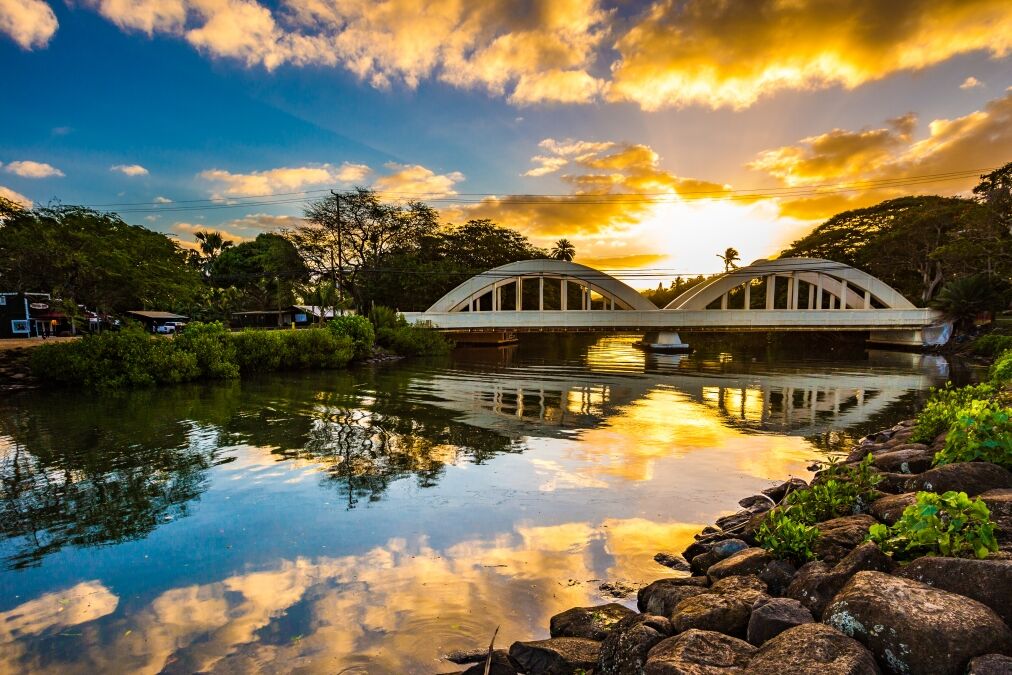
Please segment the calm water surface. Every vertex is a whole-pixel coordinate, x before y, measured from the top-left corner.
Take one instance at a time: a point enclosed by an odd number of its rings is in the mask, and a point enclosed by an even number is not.
[[[950,374],[944,359],[906,354],[818,349],[752,353],[704,344],[690,357],[646,355],[632,346],[635,336],[546,336],[506,350],[460,351],[452,359],[394,363],[372,368],[111,395],[41,392],[0,399],[0,672],[282,672],[431,673],[456,669],[438,657],[450,649],[485,644],[499,625],[499,644],[546,635],[549,616],[571,606],[602,601],[601,582],[638,584],[666,574],[651,558],[657,550],[680,552],[699,528],[735,508],[738,499],[792,475],[805,477],[810,461],[904,415]]]

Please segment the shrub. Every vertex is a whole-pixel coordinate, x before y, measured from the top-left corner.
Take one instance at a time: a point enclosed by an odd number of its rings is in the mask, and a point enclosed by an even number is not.
[[[387,328],[394,329],[408,325],[403,317],[394,310],[388,307],[376,305],[369,312],[369,319],[377,332],[381,329]]]
[[[936,454],[934,462],[936,465],[979,460],[991,462],[1012,470],[1012,421],[1009,410],[993,402],[977,400],[959,410],[947,436],[944,448]]]
[[[944,388],[933,390],[926,404],[917,417],[913,433],[910,440],[913,442],[930,443],[942,433],[948,431],[956,420],[959,410],[974,400],[990,400],[995,394],[995,388],[989,383],[983,383],[973,386],[954,388],[948,382]]]
[[[242,331],[232,334],[232,341],[235,348],[236,360],[240,372],[270,372],[278,370],[281,366],[282,358],[282,331],[246,329]]]
[[[432,329],[406,325],[396,328],[382,328],[377,331],[377,343],[400,355],[407,356],[430,355],[440,355],[448,353],[452,348],[452,344],[437,331]]]
[[[1008,350],[1000,354],[990,368],[989,374],[991,383],[996,387],[1003,387],[1012,383],[1012,350]]]
[[[881,524],[870,526],[868,539],[878,544],[883,551],[902,559],[910,559],[925,555],[935,555],[985,558],[989,553],[997,551],[997,543],[988,508],[980,498],[971,501],[965,492],[950,491],[940,495],[930,492],[919,492],[916,496],[916,503],[907,507],[898,521],[891,527]]]
[[[770,511],[762,523],[756,535],[757,543],[776,557],[782,559],[787,559],[799,564],[815,559],[814,548],[820,534],[817,527],[795,518],[793,507],[779,507]]]
[[[157,380],[151,365],[152,346],[158,338],[154,338],[139,327],[129,326],[120,331],[86,336],[78,341],[43,345],[34,350],[32,357],[32,369],[34,374],[41,379],[98,388],[114,388],[124,386],[149,386],[155,384]]]
[[[974,353],[986,356],[996,356],[1002,352],[1012,350],[1012,335],[1004,335],[996,333],[991,333],[977,338],[972,344],[971,348]]]
[[[236,351],[230,331],[220,322],[212,322],[206,323],[194,322],[187,325],[182,332],[174,338],[176,347],[195,356],[202,376],[209,379],[231,379],[239,376],[239,368],[236,361]]]
[[[810,487],[790,493],[785,500],[785,504],[791,507],[793,519],[811,525],[829,519],[862,512],[875,496],[875,487],[882,478],[872,469],[873,458],[870,453],[855,467],[847,466],[831,462]]]
[[[354,353],[352,338],[337,335],[327,328],[310,328],[300,330],[278,331],[281,337],[280,354],[280,367],[290,369],[323,368],[337,368],[346,365],[351,359]]]
[[[373,325],[368,318],[358,315],[338,316],[328,323],[327,327],[336,335],[340,337],[347,337],[351,339],[354,347],[354,358],[359,360],[369,358],[372,354],[373,347],[376,337]]]

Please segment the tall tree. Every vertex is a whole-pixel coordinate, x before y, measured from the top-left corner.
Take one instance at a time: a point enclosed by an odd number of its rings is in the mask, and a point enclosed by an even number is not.
[[[725,273],[729,272],[732,268],[738,268],[737,261],[740,260],[740,254],[734,247],[728,247],[723,254],[717,254],[717,257],[723,261],[725,268]]]
[[[557,260],[572,261],[575,257],[576,252],[575,247],[568,239],[562,238],[557,241],[550,252],[550,257]]]
[[[981,182],[973,189],[973,193],[979,202],[984,204],[992,218],[996,220],[997,224],[1012,234],[1012,161],[1002,167],[981,177]]]
[[[226,249],[218,256],[210,271],[210,283],[217,288],[235,287],[243,293],[245,309],[280,309],[294,302],[296,289],[309,280],[309,270],[293,244],[286,237],[271,233],[262,233],[254,240]]]

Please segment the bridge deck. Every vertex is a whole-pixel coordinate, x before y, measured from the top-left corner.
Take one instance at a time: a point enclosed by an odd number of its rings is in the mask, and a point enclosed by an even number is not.
[[[922,329],[941,320],[941,314],[936,310],[917,308],[913,309],[825,310],[696,310],[556,311],[417,312],[403,313],[410,323],[423,323],[441,330],[469,331],[508,330],[523,332],[643,331],[671,330],[700,331],[892,331],[905,331]]]

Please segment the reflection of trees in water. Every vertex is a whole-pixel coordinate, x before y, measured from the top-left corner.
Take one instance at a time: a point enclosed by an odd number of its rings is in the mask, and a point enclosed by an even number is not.
[[[378,500],[394,480],[413,475],[421,487],[436,485],[447,463],[465,457],[478,464],[501,452],[519,452],[523,446],[503,435],[454,421],[454,413],[416,401],[408,392],[409,376],[403,374],[356,381],[348,375],[273,379],[247,385],[180,386],[158,391],[137,391],[124,395],[82,396],[68,392],[21,396],[14,405],[0,406],[0,434],[11,439],[0,447],[0,552],[9,567],[31,566],[64,547],[101,545],[145,537],[161,523],[188,515],[189,504],[208,488],[212,466],[236,459],[222,448],[241,443],[270,448],[280,461],[298,457],[323,465],[327,482],[336,485],[351,509],[362,499]]]

